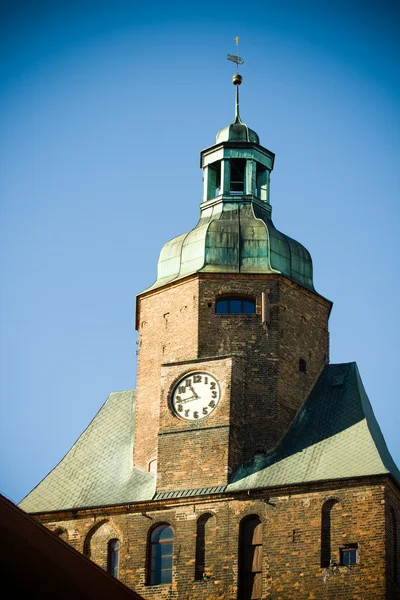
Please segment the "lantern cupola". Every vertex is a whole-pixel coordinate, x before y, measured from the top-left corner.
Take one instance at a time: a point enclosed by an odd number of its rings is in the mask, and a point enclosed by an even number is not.
[[[258,134],[241,121],[239,107],[239,87],[244,79],[237,71],[232,80],[236,90],[234,122],[217,132],[215,144],[200,153],[200,166],[203,171],[203,197],[200,206],[200,218],[195,228],[169,241],[162,249],[159,257],[157,279],[148,290],[157,288],[197,272],[232,273],[280,273],[309,290],[314,291],[311,256],[304,246],[277,230],[271,221],[270,188],[270,177],[274,164],[275,154],[261,145]],[[241,64],[239,57],[231,57],[234,62]]]

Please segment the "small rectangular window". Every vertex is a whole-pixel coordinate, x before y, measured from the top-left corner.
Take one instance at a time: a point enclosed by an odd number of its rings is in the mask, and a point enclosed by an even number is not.
[[[340,564],[343,565],[347,565],[356,564],[357,562],[357,548],[353,547],[354,548],[344,548],[340,549]]]
[[[238,297],[230,297],[232,298],[218,299],[216,302],[215,310],[217,314],[255,314],[255,301]]]

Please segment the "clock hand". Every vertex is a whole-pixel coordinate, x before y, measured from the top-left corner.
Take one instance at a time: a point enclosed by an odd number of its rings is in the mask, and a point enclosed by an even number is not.
[[[194,395],[194,397],[198,399],[199,397],[195,391],[192,386],[189,386],[189,388],[192,392]]]
[[[188,398],[183,399],[178,403],[180,404],[184,404],[191,401],[199,399],[198,398],[197,396],[193,396]]]

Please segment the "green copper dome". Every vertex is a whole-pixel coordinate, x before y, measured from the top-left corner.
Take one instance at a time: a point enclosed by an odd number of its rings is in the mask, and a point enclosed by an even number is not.
[[[251,129],[240,120],[240,117],[236,117],[235,121],[233,123],[219,131],[216,137],[216,144],[221,142],[234,141],[238,141],[251,142],[256,144],[260,144],[259,137],[255,131]]]
[[[279,273],[311,291],[315,291],[313,284],[312,259],[307,249],[298,242],[278,231],[273,224],[268,211],[257,202],[242,199],[231,203],[216,203],[211,207],[203,209],[199,222],[194,229],[171,240],[162,249],[159,258],[157,280],[149,289],[154,289],[198,272],[231,273]]]

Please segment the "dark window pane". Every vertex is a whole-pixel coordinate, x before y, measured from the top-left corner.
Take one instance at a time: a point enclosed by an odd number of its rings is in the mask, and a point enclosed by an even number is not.
[[[108,546],[108,553],[107,570],[113,577],[118,577],[119,565],[119,555],[120,543],[118,539],[114,539],[109,541]]]
[[[355,549],[351,549],[353,550],[343,550],[342,553],[342,563],[343,565],[356,564],[357,560],[357,553]]]
[[[247,314],[251,314],[255,313],[255,301],[245,300],[243,302],[243,313]]]
[[[153,556],[161,556],[172,555],[173,553],[173,543],[167,542],[169,543],[160,543],[154,544],[153,549]]]
[[[252,546],[245,546],[243,547],[242,558],[242,567],[243,573],[253,572],[254,552],[254,547]]]
[[[229,303],[230,303],[230,308],[229,312],[232,314],[240,314],[242,311],[242,301],[239,299],[231,299]]]
[[[172,569],[170,570],[161,571],[160,576],[160,583],[164,583],[164,584],[173,582],[172,581]]]
[[[154,542],[164,540],[173,540],[173,532],[171,528],[167,525],[163,525],[158,527],[154,530],[154,531],[152,535],[152,541]]]
[[[155,571],[151,573],[150,581],[150,585],[157,585],[161,583],[161,571]]]
[[[161,570],[172,569],[172,556],[167,556],[165,557],[156,557],[152,558],[151,563],[151,570],[154,571]]]
[[[218,300],[216,304],[216,312],[217,314],[221,314],[228,313],[228,301],[226,300]]]

